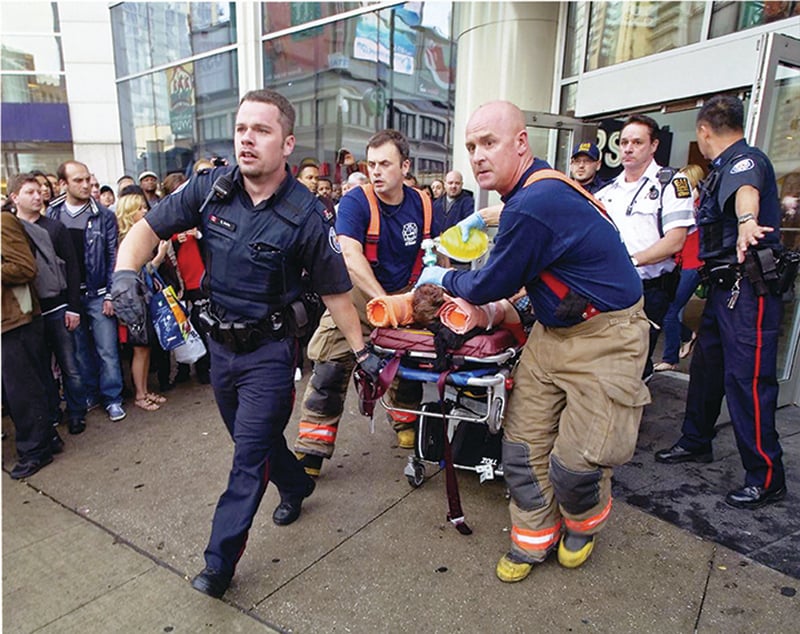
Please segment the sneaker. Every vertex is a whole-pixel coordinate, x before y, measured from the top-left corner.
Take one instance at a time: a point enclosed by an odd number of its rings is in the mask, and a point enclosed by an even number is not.
[[[561,538],[558,549],[558,561],[563,567],[570,568],[577,568],[587,561],[593,551],[594,541],[594,535],[583,535],[568,533]]]
[[[48,455],[36,460],[30,460],[21,462],[14,466],[10,473],[10,477],[15,480],[30,477],[39,471],[39,470],[53,462],[53,459],[52,455]]]
[[[96,400],[89,400],[88,399],[86,409],[87,407],[87,412],[89,412],[93,410],[98,408],[100,406],[100,402]]]
[[[116,422],[121,420],[126,417],[126,413],[123,408],[121,404],[117,403],[112,404],[107,406],[106,410],[108,411],[109,418],[112,422]]]

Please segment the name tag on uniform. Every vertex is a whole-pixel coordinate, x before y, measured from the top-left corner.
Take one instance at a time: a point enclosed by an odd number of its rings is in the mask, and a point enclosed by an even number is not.
[[[220,227],[228,231],[232,232],[236,232],[236,224],[224,218],[218,216],[212,213],[209,217],[209,223],[216,226]]]

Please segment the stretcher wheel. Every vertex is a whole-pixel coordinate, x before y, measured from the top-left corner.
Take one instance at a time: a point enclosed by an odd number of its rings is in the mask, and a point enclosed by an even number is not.
[[[425,468],[423,464],[418,462],[410,462],[406,467],[404,472],[407,478],[409,485],[414,488],[418,488],[423,484],[425,475]]]
[[[497,397],[493,399],[491,404],[487,419],[487,423],[490,433],[496,434],[500,431],[502,424],[504,401],[502,398]]]

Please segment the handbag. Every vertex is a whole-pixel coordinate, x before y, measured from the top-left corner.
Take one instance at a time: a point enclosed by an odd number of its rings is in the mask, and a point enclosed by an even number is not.
[[[166,284],[157,272],[149,272],[146,267],[143,271],[145,282],[152,294],[149,304],[151,321],[160,345],[164,351],[171,351],[185,343],[191,330],[191,326],[185,309],[178,299],[172,286]]]

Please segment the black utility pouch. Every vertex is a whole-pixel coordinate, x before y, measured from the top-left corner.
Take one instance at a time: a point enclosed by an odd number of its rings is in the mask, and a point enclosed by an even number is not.
[[[791,291],[793,288],[796,277],[800,268],[800,252],[795,251],[785,250],[780,255],[777,262],[778,282],[778,291],[781,296]]]

